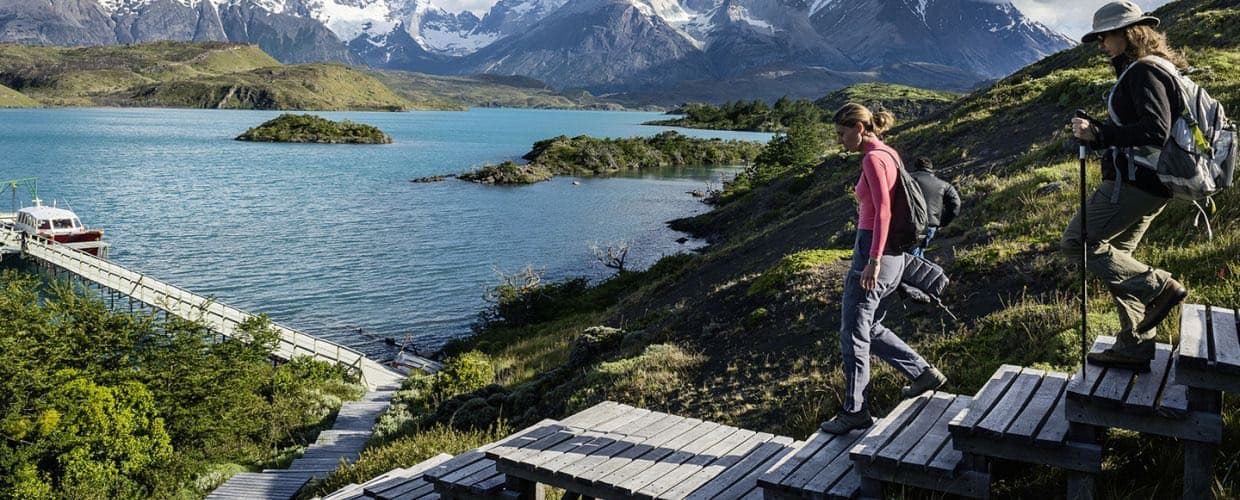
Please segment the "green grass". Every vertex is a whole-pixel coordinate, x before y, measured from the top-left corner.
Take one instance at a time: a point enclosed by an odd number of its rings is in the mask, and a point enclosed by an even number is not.
[[[0,85],[0,108],[30,108],[39,106],[38,102],[10,88]]]

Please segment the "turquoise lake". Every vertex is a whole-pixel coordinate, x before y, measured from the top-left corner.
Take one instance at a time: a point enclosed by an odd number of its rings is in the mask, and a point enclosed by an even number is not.
[[[687,193],[734,174],[735,168],[680,168],[603,178],[560,178],[530,186],[494,188],[455,180],[422,184],[409,182],[416,177],[456,173],[523,155],[535,141],[563,134],[608,137],[650,136],[670,128],[639,125],[662,116],[656,113],[479,109],[466,112],[318,113],[332,119],[347,119],[378,126],[394,138],[395,144],[378,146],[259,144],[231,140],[246,129],[276,116],[279,112],[139,109],[0,110],[0,179],[37,177],[41,199],[74,209],[88,227],[106,229],[112,260],[165,281],[249,311],[266,313],[276,322],[349,345],[381,358],[390,351],[382,339],[412,337],[420,349],[436,348],[449,338],[465,335],[484,303],[483,293],[498,282],[497,272],[514,272],[528,265],[544,271],[545,280],[582,275],[597,279],[610,275],[588,252],[590,242],[628,241],[632,267],[645,267],[663,255],[691,250],[696,243],[676,243],[683,235],[666,228],[667,221],[709,209]],[[679,130],[690,136],[767,140],[768,134]],[[8,194],[0,198],[0,211],[10,211]]]

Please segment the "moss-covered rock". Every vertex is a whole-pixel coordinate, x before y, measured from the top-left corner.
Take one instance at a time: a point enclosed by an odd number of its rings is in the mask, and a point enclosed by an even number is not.
[[[551,179],[553,175],[550,170],[543,166],[532,164],[521,164],[511,161],[506,161],[500,164],[485,166],[475,171],[459,174],[458,179],[484,184],[531,184]]]
[[[271,142],[347,144],[392,144],[392,139],[376,127],[349,121],[336,122],[314,115],[284,114],[248,130],[235,139],[241,141]]]

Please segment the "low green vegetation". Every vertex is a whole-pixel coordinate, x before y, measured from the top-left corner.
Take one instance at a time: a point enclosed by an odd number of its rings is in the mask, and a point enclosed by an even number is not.
[[[14,90],[0,84],[0,109],[11,108],[27,108],[38,107],[38,102]]]
[[[391,70],[372,70],[371,74],[403,98],[414,102],[437,103],[445,109],[464,109],[468,107],[499,107],[518,108],[623,110],[621,105],[596,97],[585,91],[556,91],[543,82],[521,76],[484,74],[468,76],[433,75]]]
[[[235,139],[241,141],[303,143],[352,144],[392,144],[392,139],[376,127],[346,120],[337,122],[313,115],[282,114],[278,117],[248,130]]]
[[[375,110],[440,109],[446,106],[434,101],[410,101],[397,95],[369,74],[345,66],[330,64],[283,65],[255,46],[214,42],[157,42],[129,46],[53,47],[0,44],[0,82],[47,106],[127,106],[250,109],[349,110]]]
[[[29,499],[58,498],[200,498],[235,472],[283,466],[330,423],[342,400],[360,397],[363,387],[337,367],[303,357],[275,367],[268,358],[279,336],[261,318],[243,325],[241,330],[252,342],[219,341],[201,325],[175,319],[159,323],[152,316],[113,312],[98,299],[80,294],[65,282],[45,285],[34,275],[6,270],[0,277],[0,312],[6,319],[0,326],[0,481],[0,497]]]
[[[511,162],[485,167],[477,171],[458,175],[461,179],[493,184],[526,184],[549,179],[555,175],[602,175],[629,170],[663,167],[735,165],[746,164],[758,156],[762,144],[748,141],[691,138],[673,131],[667,131],[648,138],[596,138],[585,136],[569,137],[561,136],[536,142],[530,152],[523,156],[527,164]]]
[[[685,104],[668,114],[682,115],[680,118],[647,122],[646,125],[676,126],[694,128],[768,132],[785,132],[798,122],[825,122],[830,120],[834,112],[845,103],[856,102],[865,104],[873,109],[885,109],[891,111],[900,119],[909,120],[926,116],[946,107],[960,96],[951,92],[934,91],[901,85],[881,83],[862,83],[843,88],[815,101],[782,97],[770,105],[761,100],[727,102],[721,105],[694,103]]]

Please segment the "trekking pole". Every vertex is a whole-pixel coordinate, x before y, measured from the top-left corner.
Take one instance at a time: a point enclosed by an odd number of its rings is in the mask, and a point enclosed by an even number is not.
[[[1088,348],[1087,325],[1088,321],[1087,314],[1087,273],[1086,269],[1087,259],[1087,191],[1086,187],[1087,177],[1087,146],[1082,140],[1079,144],[1079,159],[1080,163],[1079,182],[1079,201],[1081,252],[1080,272],[1081,276],[1081,344],[1082,370],[1086,369]],[[1075,112],[1077,117],[1089,120],[1091,119],[1082,109]]]

